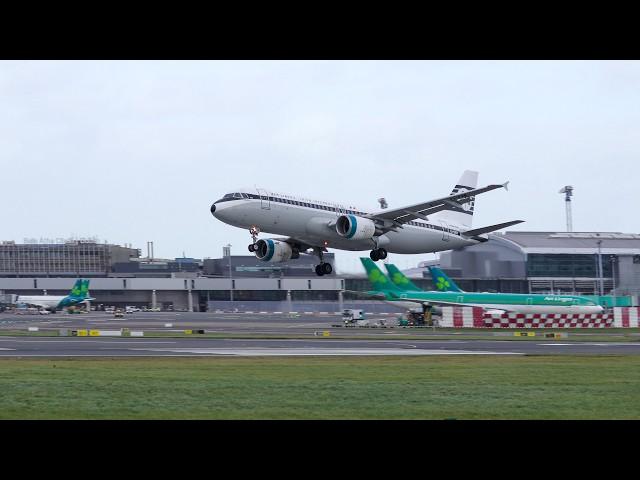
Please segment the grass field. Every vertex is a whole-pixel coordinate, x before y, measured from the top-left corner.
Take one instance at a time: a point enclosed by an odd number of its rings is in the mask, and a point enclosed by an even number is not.
[[[640,419],[640,356],[541,356],[521,357],[475,356],[438,356],[434,357],[356,357],[234,358],[72,359],[57,360],[0,359],[0,419],[448,419]]]

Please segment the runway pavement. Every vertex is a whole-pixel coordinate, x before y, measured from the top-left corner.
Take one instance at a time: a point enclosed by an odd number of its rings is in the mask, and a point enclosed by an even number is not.
[[[492,340],[424,340],[410,341],[333,339],[320,337],[306,340],[296,339],[255,339],[165,338],[97,337],[16,337],[2,336],[0,340],[0,357],[16,357],[101,356],[114,357],[145,356],[209,356],[224,355],[247,356],[298,355],[421,355],[464,354],[520,355],[625,354],[640,355],[640,343],[625,343],[605,342],[601,343],[571,342],[558,343],[554,341],[526,342]]]
[[[486,339],[465,339],[465,335],[478,336],[478,332],[456,332],[460,339],[426,339],[421,337],[434,335],[433,329],[352,329],[331,327],[343,322],[339,316],[302,315],[295,317],[261,314],[248,315],[238,314],[173,312],[144,312],[125,315],[125,319],[117,319],[103,312],[94,312],[86,314],[24,315],[0,313],[0,330],[24,330],[33,325],[43,330],[72,329],[118,329],[123,328],[170,332],[200,328],[209,333],[295,334],[310,337],[306,339],[247,339],[119,337],[55,337],[33,336],[0,336],[0,357],[114,356],[209,356],[232,355],[257,356],[286,355],[399,355],[486,354],[505,355],[640,354],[640,342],[576,342],[556,340],[516,341],[492,339],[493,332],[486,332]],[[326,330],[351,338],[314,337],[313,332]],[[392,324],[393,318],[371,316],[371,320],[385,320]],[[412,336],[410,340],[393,340],[394,335]],[[584,335],[608,335],[599,330],[589,332]],[[375,334],[379,339],[357,339]],[[450,336],[451,332],[434,332]],[[164,327],[169,322],[173,327]]]

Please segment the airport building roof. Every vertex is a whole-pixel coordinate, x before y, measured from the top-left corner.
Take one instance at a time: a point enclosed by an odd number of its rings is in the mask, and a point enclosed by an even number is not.
[[[515,248],[521,250],[525,253],[598,253],[598,241],[601,241],[600,250],[602,254],[640,254],[640,234],[635,234],[615,232],[542,232],[509,231],[502,233],[489,234],[490,239],[509,243]]]

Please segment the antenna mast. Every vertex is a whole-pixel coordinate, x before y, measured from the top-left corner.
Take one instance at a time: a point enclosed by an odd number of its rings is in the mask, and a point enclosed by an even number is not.
[[[560,189],[559,193],[565,193],[566,218],[567,228],[567,232],[573,232],[572,225],[571,199],[573,193],[573,187],[568,185]]]

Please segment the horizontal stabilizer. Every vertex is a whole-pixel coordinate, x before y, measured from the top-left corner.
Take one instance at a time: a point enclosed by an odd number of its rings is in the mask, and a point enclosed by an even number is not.
[[[494,225],[483,227],[462,232],[463,236],[468,236],[470,237],[482,234],[491,232],[514,225],[525,222],[522,220],[517,220]]]

